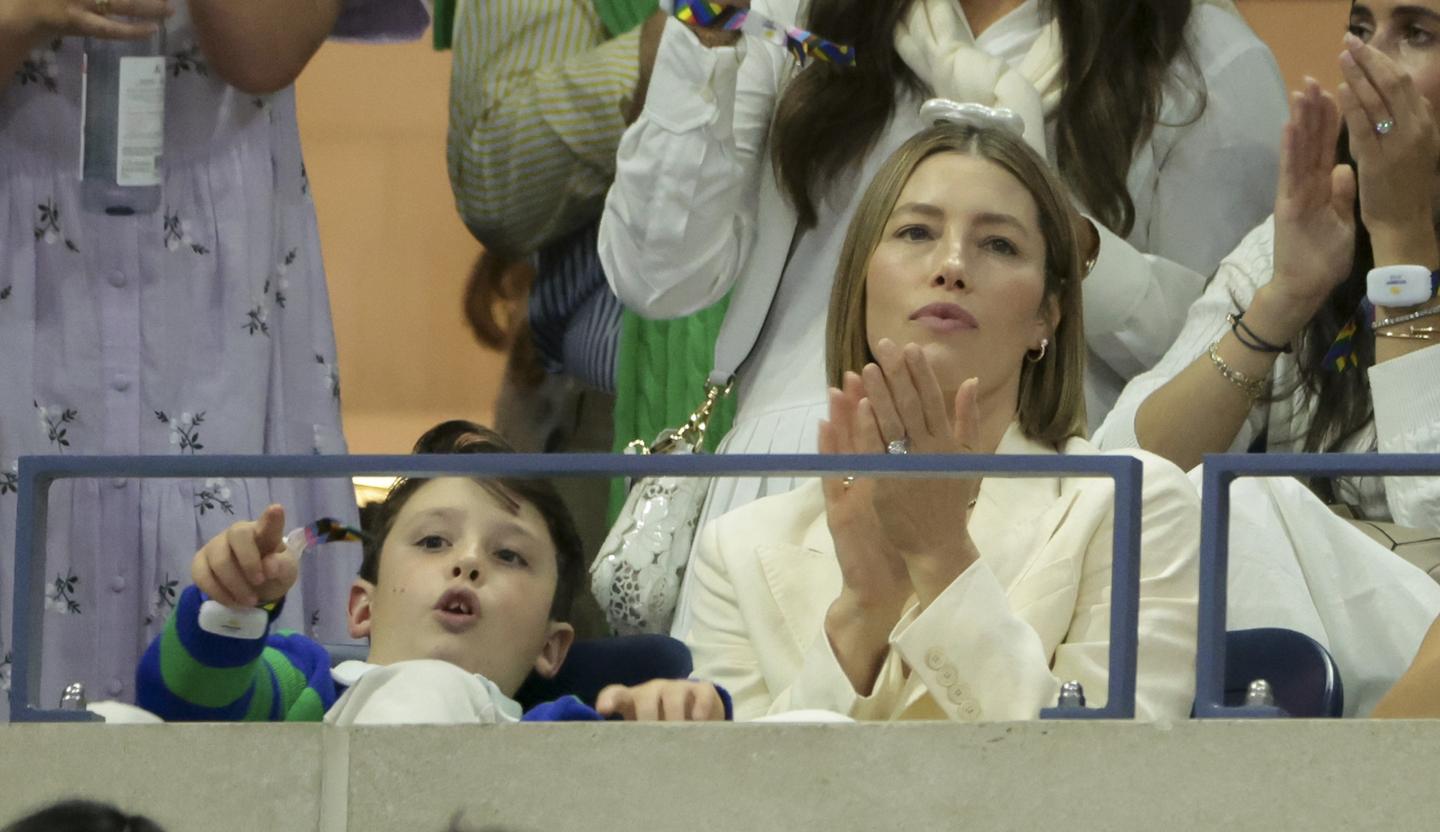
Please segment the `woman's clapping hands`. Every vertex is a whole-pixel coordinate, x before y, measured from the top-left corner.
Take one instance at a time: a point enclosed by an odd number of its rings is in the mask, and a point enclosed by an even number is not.
[[[934,478],[886,477],[826,482],[827,515],[841,565],[845,589],[860,598],[883,597],[888,608],[914,594],[923,608],[979,557],[968,534],[968,516],[979,490],[979,479],[956,477]],[[904,440],[912,453],[943,454],[976,453],[979,444],[978,381],[972,378],[961,385],[954,398],[953,417],[923,349],[912,344],[902,348],[886,339],[876,346],[876,362],[866,366],[859,377],[847,373],[845,390],[831,390],[831,419],[821,425],[821,453],[881,453],[893,441]]]

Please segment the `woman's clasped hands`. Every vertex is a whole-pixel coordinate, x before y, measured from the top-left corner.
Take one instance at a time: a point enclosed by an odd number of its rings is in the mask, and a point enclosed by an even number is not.
[[[967,477],[921,478],[897,477],[826,479],[823,484],[829,526],[842,573],[842,591],[831,612],[832,622],[856,627],[855,616],[867,621],[869,630],[889,633],[913,595],[923,610],[979,557],[968,531],[968,519],[980,487],[979,479]],[[979,429],[976,378],[962,383],[954,399],[953,414],[934,372],[922,349],[911,343],[903,348],[884,338],[875,347],[875,360],[859,373],[845,373],[842,389],[829,391],[830,419],[820,424],[819,450],[827,454],[872,454],[897,451],[902,445],[907,453],[954,454],[977,452]]]

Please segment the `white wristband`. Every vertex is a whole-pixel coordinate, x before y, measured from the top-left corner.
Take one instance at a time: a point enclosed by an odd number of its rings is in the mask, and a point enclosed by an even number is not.
[[[1371,303],[1377,306],[1394,307],[1414,306],[1428,302],[1433,293],[1430,269],[1417,265],[1393,265],[1374,268],[1367,274],[1367,296]]]

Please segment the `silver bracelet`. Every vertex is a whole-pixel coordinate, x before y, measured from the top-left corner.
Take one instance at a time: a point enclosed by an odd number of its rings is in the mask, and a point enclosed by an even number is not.
[[[1394,317],[1385,319],[1374,324],[1373,329],[1382,329],[1436,315],[1440,315],[1440,307],[1422,309],[1417,311]]]

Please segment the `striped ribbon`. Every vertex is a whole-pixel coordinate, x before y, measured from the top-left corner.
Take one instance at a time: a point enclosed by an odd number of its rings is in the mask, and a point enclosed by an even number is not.
[[[285,540],[287,547],[295,550],[297,557],[306,550],[322,544],[346,541],[364,542],[365,534],[358,529],[342,524],[334,518],[322,517],[313,523],[293,530],[286,535]]]
[[[672,14],[686,25],[740,32],[768,41],[786,49],[802,66],[812,58],[844,67],[853,65],[856,57],[854,48],[834,43],[798,27],[782,25],[748,9],[744,9],[711,0],[674,0]]]

